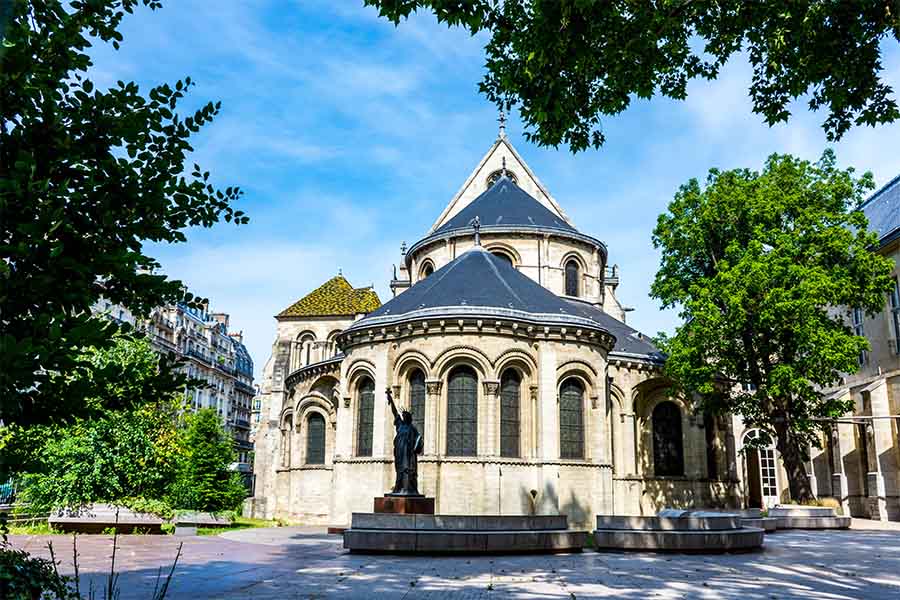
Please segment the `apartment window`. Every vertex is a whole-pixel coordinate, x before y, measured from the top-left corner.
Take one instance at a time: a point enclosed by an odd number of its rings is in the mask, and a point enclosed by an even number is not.
[[[863,337],[865,336],[864,327],[864,314],[862,308],[854,308],[852,311],[852,327],[855,335]],[[868,362],[868,352],[865,350],[861,350],[858,359],[859,366],[865,366]]]

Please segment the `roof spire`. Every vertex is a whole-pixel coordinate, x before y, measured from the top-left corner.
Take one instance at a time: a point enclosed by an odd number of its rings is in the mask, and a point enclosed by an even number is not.
[[[505,112],[501,109],[498,116],[499,128],[498,137],[502,139],[506,138],[506,117]]]
[[[338,272],[338,276],[341,276],[342,278],[342,270],[339,266]]]
[[[476,215],[468,224],[473,227],[474,231],[474,242],[476,247],[481,247],[480,236],[480,230],[481,224],[480,217]]]

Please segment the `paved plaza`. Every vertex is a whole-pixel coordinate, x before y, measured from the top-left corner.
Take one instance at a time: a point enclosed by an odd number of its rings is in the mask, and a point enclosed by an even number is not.
[[[212,537],[120,536],[117,556],[123,600],[149,599],[160,567],[168,568],[180,542],[185,544],[168,599],[229,598],[291,599],[296,598],[583,598],[602,597],[636,599],[661,598],[820,599],[900,598],[900,528],[896,525],[854,520],[852,530],[824,532],[786,531],[766,536],[763,552],[713,556],[674,554],[584,552],[580,554],[460,557],[418,557],[353,555],[343,551],[340,536],[328,535],[318,528],[292,527],[235,531]],[[111,536],[82,536],[78,541],[82,581],[93,579],[96,586],[109,566]],[[70,536],[12,536],[13,544],[45,557],[47,540],[52,540],[63,571],[72,573]]]

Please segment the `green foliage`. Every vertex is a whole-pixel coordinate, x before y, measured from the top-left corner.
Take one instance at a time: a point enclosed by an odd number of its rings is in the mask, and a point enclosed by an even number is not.
[[[91,308],[101,296],[143,315],[153,307],[178,300],[194,301],[179,282],[153,273],[159,263],[143,253],[143,241],[184,243],[186,226],[214,226],[221,218],[243,224],[248,219],[230,206],[242,193],[236,188],[217,189],[197,164],[186,174],[185,162],[192,149],[189,139],[218,114],[219,104],[209,103],[186,117],[176,111],[192,84],[191,78],[155,87],[144,96],[134,82],[120,82],[109,90],[97,89],[86,74],[92,64],[87,52],[92,44],[109,43],[118,48],[123,36],[117,31],[123,16],[139,7],[159,8],[158,0],[37,0],[5,3],[0,44],[0,315],[0,422],[26,428],[35,424],[59,424],[98,414],[102,406],[85,402],[85,398],[110,399],[103,391],[111,380],[123,384],[122,394],[111,397],[131,405],[127,380],[85,359],[83,347],[109,348],[116,326],[91,317]]]
[[[488,31],[491,37],[485,47],[487,72],[479,88],[493,102],[506,107],[519,102],[528,140],[555,147],[564,142],[575,152],[604,144],[601,116],[620,114],[637,98],[649,98],[657,94],[674,99],[685,99],[689,80],[716,78],[729,57],[745,51],[754,70],[749,91],[754,110],[770,124],[788,120],[790,102],[809,93],[808,105],[812,110],[823,109],[828,113],[823,125],[829,140],[838,140],[852,125],[888,123],[900,117],[892,89],[882,80],[881,41],[890,37],[900,40],[900,10],[892,2],[785,2],[780,0],[696,2],[673,0],[654,2],[611,2],[570,0],[365,0],[365,4],[376,6],[382,16],[397,24],[418,8],[433,12],[441,22],[476,32]]]
[[[220,417],[213,409],[204,409],[188,416],[188,425],[184,435],[185,456],[180,468],[177,481],[172,496],[177,507],[210,512],[236,509],[246,496],[246,490],[242,484],[238,473],[229,470],[229,466],[235,459],[232,441],[223,429]]]
[[[664,344],[668,355],[666,371],[686,393],[699,393],[705,410],[737,412],[748,424],[772,435],[787,467],[793,498],[803,501],[809,497],[808,479],[802,463],[808,444],[817,444],[825,419],[843,414],[849,407],[819,391],[838,382],[842,374],[856,372],[859,352],[869,347],[866,338],[855,336],[845,320],[847,307],[859,307],[871,315],[884,309],[891,284],[892,261],[872,252],[879,242],[861,211],[855,210],[873,185],[870,173],[856,179],[853,169],[837,170],[833,152],[827,150],[817,164],[778,154],[769,157],[762,174],[743,169],[723,172],[711,170],[704,188],[694,179],[681,187],[654,230],[654,245],[662,250],[661,264],[651,291],[667,307],[679,306],[684,322]],[[745,391],[741,384],[754,384],[756,391]]]
[[[33,600],[37,598],[52,598],[56,600],[81,600],[81,596],[71,587],[72,580],[58,573],[53,561],[30,556],[26,551],[15,549],[5,543],[0,543],[0,598],[11,600]]]
[[[176,511],[166,499],[158,499],[138,497],[128,497],[117,500],[117,504],[125,507],[135,512],[152,514],[168,520],[175,516]]]

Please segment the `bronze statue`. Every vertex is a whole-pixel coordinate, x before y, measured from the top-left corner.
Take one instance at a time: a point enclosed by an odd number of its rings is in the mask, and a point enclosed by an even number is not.
[[[396,432],[394,440],[394,465],[396,476],[395,484],[390,495],[421,496],[417,488],[417,455],[423,452],[423,437],[412,423],[412,414],[406,410],[398,411],[393,401],[391,390],[389,388],[386,392],[388,402],[394,416],[394,423]]]

